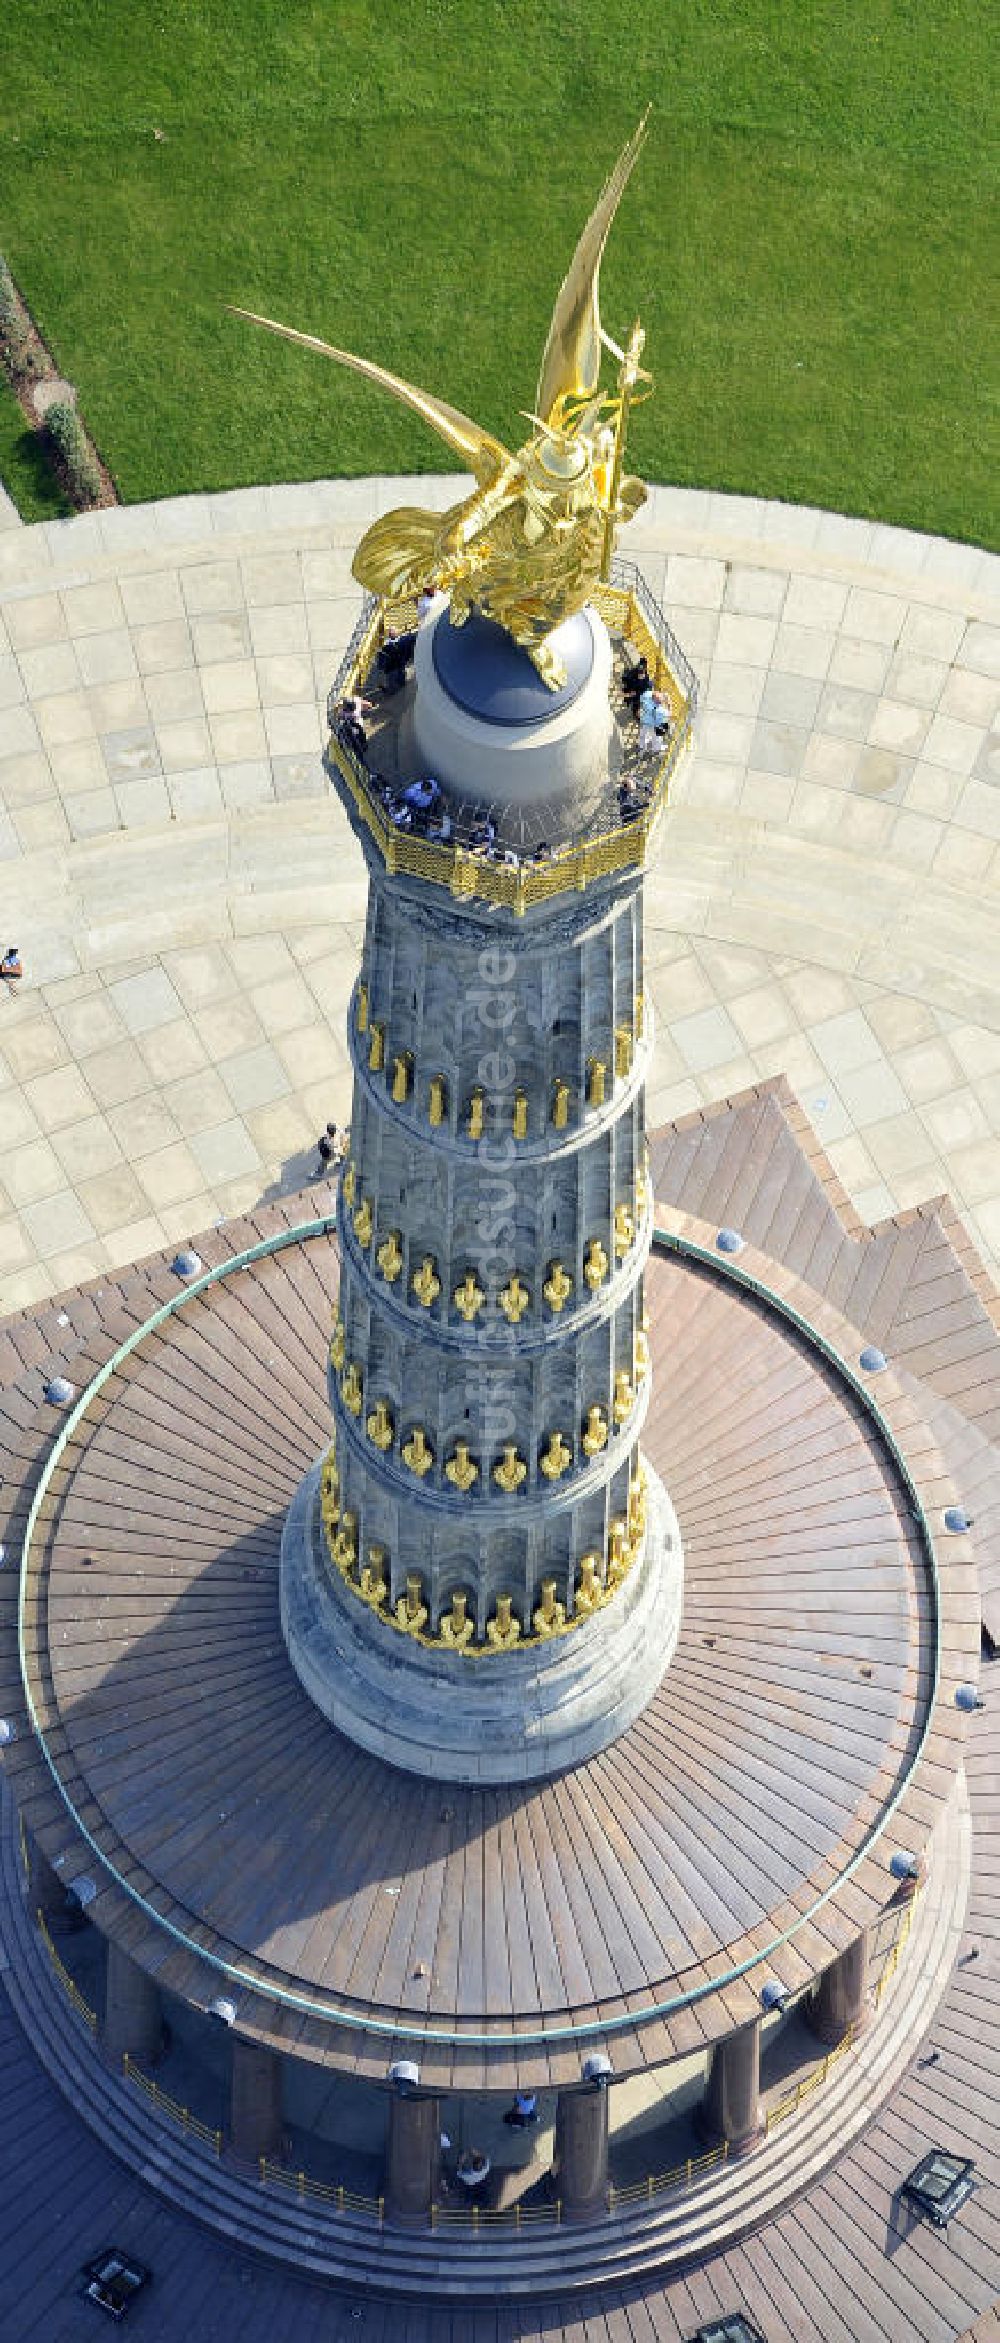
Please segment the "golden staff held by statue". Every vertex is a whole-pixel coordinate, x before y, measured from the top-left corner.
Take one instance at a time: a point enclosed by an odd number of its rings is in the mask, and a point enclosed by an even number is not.
[[[602,329],[599,310],[599,269],[609,229],[645,136],[646,116],[622,152],[581,235],[555,305],[541,366],[532,421],[538,428],[515,454],[457,409],[367,360],[255,313],[235,308],[232,313],[351,368],[391,392],[432,426],[475,475],[477,490],[441,514],[403,505],[378,518],[359,543],[352,566],[355,577],[365,588],[394,603],[410,598],[429,582],[450,593],[452,624],[461,625],[475,608],[502,625],[527,652],[551,690],[567,679],[549,638],[559,624],[581,608],[608,570],[616,527],[635,513],[647,494],[640,479],[623,473],[625,432],[638,385],[652,380],[639,363],[645,339],[637,320],[624,351]],[[616,392],[602,395],[599,387],[603,347],[620,360]]]

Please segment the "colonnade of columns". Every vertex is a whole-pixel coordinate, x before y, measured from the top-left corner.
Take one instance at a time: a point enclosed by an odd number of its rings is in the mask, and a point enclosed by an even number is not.
[[[393,2086],[389,2098],[384,2206],[388,2220],[401,2224],[425,2222],[440,2192],[442,2101],[415,2082]],[[565,2220],[587,2220],[606,2205],[609,2176],[609,2082],[605,2075],[559,2093],[556,2116],[554,2178]],[[761,2019],[755,2017],[713,2047],[698,2121],[704,2135],[737,2156],[750,2150],[762,2132],[760,2085]],[[228,2139],[235,2154],[249,2163],[280,2154],[283,2126],[281,2053],[232,2032]],[[108,1938],[101,2040],[108,2056],[148,2062],[158,2056],[163,2040],[161,1997],[155,1981],[118,1943]],[[824,1972],[803,2012],[820,2042],[831,2046],[864,2024],[869,2013],[867,1932],[863,1931]],[[33,1908],[56,1920],[67,1912],[67,1889],[37,1843],[29,1842],[29,1891]]]
[[[231,2039],[231,2060],[228,2133],[230,2146],[237,2156],[251,2163],[280,2154],[283,2126],[282,2058],[278,2052],[233,2032]],[[106,2054],[117,2062],[125,2055],[141,2062],[151,2062],[160,2052],[163,2040],[163,2019],[160,1993],[154,1979],[110,1938],[106,1946],[105,1991],[100,2036]]]

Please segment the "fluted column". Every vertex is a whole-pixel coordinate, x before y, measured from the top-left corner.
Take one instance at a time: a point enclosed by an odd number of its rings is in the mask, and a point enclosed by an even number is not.
[[[643,1105],[653,1035],[643,989],[639,860],[602,860],[580,886],[541,886],[489,910],[491,866],[456,866],[397,856],[361,825],[371,879],[365,945],[347,1026],[354,1077],[350,1153],[337,1194],[341,1283],[328,1363],[333,1438],[290,1510],[282,1548],[281,1619],[291,1659],[310,1695],[340,1730],[408,1770],[461,1780],[531,1778],[590,1756],[621,1733],[654,1695],[679,1633],[683,1567],[679,1531],[666,1493],[639,1451],[652,1377],[641,1282],[653,1235]],[[486,712],[458,730],[471,773],[488,734],[520,803],[528,771],[503,719]],[[596,773],[607,750],[607,719],[581,686],[575,724]],[[549,751],[538,741],[531,800],[544,796]]]
[[[402,883],[373,881],[364,963],[348,1024],[355,1068],[351,1163],[341,1189],[342,1309],[330,1365],[342,1503],[363,1569],[374,1545],[393,1608],[417,1573],[432,1636],[460,1588],[478,1641],[506,1594],[523,1635],[530,1635],[545,1576],[568,1617],[595,1600],[631,1535],[628,1516],[644,1407],[641,1277],[650,1237],[644,1167],[643,1081],[650,1036],[637,985],[641,909],[637,885],[521,926],[517,936],[483,929],[473,914],[428,908]]]

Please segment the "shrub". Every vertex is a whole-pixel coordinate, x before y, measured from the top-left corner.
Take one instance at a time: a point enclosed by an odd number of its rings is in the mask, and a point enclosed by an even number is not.
[[[56,401],[48,408],[45,418],[46,428],[65,469],[71,491],[80,498],[93,501],[100,495],[101,477],[75,408],[66,401]]]

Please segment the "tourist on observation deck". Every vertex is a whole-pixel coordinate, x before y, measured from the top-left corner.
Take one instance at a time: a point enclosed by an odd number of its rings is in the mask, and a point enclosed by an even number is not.
[[[638,717],[640,701],[643,695],[651,686],[651,680],[645,655],[641,655],[638,660],[624,668],[622,680],[623,697],[626,705],[634,719]]]
[[[404,792],[404,802],[414,811],[420,813],[428,813],[435,807],[441,794],[439,785],[435,779],[429,777],[411,782]]]
[[[471,2198],[480,2191],[488,2178],[491,2168],[491,2160],[482,2150],[472,2147],[463,2152],[457,2164],[455,2178]]]
[[[412,660],[416,639],[416,629],[402,631],[388,627],[378,655],[377,666],[384,694],[391,694],[401,689],[405,681],[407,668]]]
[[[655,752],[662,746],[669,734],[670,726],[670,708],[665,696],[650,686],[642,695],[639,702],[639,735],[638,752],[640,757]]]

